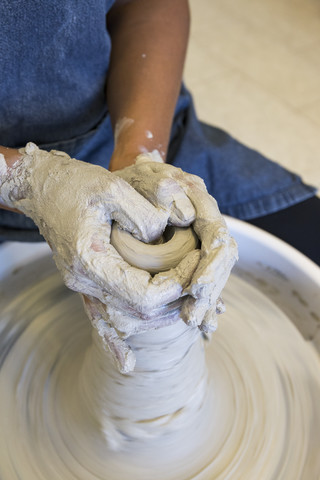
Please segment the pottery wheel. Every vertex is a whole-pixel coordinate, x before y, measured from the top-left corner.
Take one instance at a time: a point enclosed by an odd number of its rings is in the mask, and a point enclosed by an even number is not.
[[[80,298],[64,286],[50,259],[45,258],[13,275],[1,284],[0,311],[0,396],[1,400],[0,437],[0,476],[2,480],[151,480],[189,480],[236,479],[255,480],[319,480],[320,473],[320,366],[318,357],[279,308],[257,290],[232,274],[224,292],[224,300],[228,311],[220,318],[218,330],[206,344],[207,363],[213,387],[211,417],[203,419],[207,425],[205,441],[197,441],[197,434],[178,445],[171,445],[170,439],[159,444],[155,453],[151,441],[140,451],[109,452],[96,424],[82,413],[77,381],[85,352],[91,342],[91,328],[83,310]]]

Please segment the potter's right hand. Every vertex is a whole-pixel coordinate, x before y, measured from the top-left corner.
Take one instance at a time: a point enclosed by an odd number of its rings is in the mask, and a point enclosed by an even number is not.
[[[237,258],[237,247],[236,243],[229,233],[225,221],[220,212],[216,201],[208,192],[202,179],[173,166],[162,162],[156,152],[152,152],[139,155],[136,159],[135,164],[114,173],[124,179],[155,206],[161,208],[169,213],[168,223],[176,226],[187,226],[191,224],[201,243],[199,263],[184,292],[187,296],[184,301],[181,311],[181,316],[186,323],[192,327],[197,326],[204,332],[212,332],[217,328],[216,314],[223,312],[224,308],[220,295],[230,274],[232,268]]]

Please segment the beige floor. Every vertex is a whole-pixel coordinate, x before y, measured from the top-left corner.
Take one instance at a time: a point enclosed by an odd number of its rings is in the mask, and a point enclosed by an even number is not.
[[[185,72],[185,81],[193,93],[199,117],[228,131],[243,142],[259,150],[264,154],[303,176],[305,181],[320,187],[320,0],[190,0],[192,16],[192,28]]]

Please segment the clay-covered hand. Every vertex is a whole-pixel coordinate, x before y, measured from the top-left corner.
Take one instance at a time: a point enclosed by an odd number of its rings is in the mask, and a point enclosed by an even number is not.
[[[110,301],[102,302],[93,296],[83,295],[84,304],[86,312],[93,326],[98,332],[104,344],[110,351],[114,361],[121,373],[127,373],[133,370],[135,365],[135,356],[128,343],[127,338],[133,335],[144,333],[150,330],[171,325],[177,322],[180,318],[181,298],[179,298],[168,304],[164,304],[154,308],[149,308],[138,313],[129,308],[126,309],[114,304],[110,296]],[[154,277],[155,282],[151,289],[154,293],[154,299],[157,299],[157,293],[161,291],[163,281],[169,280],[168,286],[174,277],[179,285],[180,295],[181,296],[184,288],[188,285],[193,274],[199,262],[199,258],[200,254],[199,250],[194,250],[184,257],[184,258],[176,268],[167,273],[159,274]]]
[[[183,290],[198,261],[193,251],[185,263],[186,267],[152,277],[148,272],[132,267],[125,262],[110,243],[111,224],[113,220],[141,240],[149,242],[160,236],[167,224],[168,214],[164,209],[155,207],[122,179],[101,167],[91,165],[71,158],[63,152],[53,151],[49,153],[38,148],[35,144],[29,143],[25,149],[21,149],[22,158],[9,168],[6,163],[4,157],[0,154],[0,200],[3,205],[17,209],[33,219],[53,251],[55,262],[69,288],[108,305],[109,311],[118,310],[148,322],[156,315],[159,308],[180,298]],[[106,323],[112,328],[116,327],[106,311]],[[141,329],[145,328],[142,321]]]
[[[203,180],[197,176],[189,174],[178,168],[154,160],[153,154],[142,154],[137,157],[135,164],[115,173],[131,185],[157,208],[161,208],[169,214],[169,224],[180,226],[186,226],[192,223],[193,227],[201,242],[201,254],[200,261],[192,277],[191,281],[183,291],[189,295],[183,303],[181,316],[188,325],[199,326],[202,331],[209,332],[216,329],[216,313],[221,313],[223,306],[220,295],[232,268],[237,258],[237,246],[230,234],[214,198],[208,194]]]

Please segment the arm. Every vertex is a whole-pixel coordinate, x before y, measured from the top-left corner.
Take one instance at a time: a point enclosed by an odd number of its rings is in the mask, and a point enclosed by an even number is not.
[[[3,155],[6,163],[9,168],[10,168],[18,161],[22,158],[22,156],[19,152],[18,150],[1,146],[0,147],[0,155]],[[9,210],[14,211],[20,213],[17,209],[11,208],[5,205],[1,202],[1,196],[0,198],[0,208]],[[0,185],[1,183],[1,174],[0,176]]]
[[[215,315],[222,310],[219,296],[237,256],[236,244],[230,236],[214,199],[208,195],[204,184],[199,178],[189,175],[174,167],[152,162],[152,156],[137,156],[146,151],[158,150],[165,161],[174,111],[180,87],[189,29],[189,13],[187,0],[123,0],[117,2],[109,16],[110,31],[113,47],[107,89],[107,98],[111,119],[115,133],[115,149],[109,168],[123,178],[153,204],[163,210],[169,212],[169,223],[181,226],[187,225],[193,222],[194,229],[201,241],[201,259],[185,291],[188,295],[183,304],[181,315],[188,325],[198,326],[205,331],[213,331],[216,327]],[[147,138],[147,132],[151,132],[153,137]]]
[[[189,12],[187,0],[118,0],[107,17],[113,46],[107,88],[108,105],[113,126],[118,132],[116,145],[109,170],[116,170],[133,163],[136,156],[145,151],[159,150],[161,155],[165,159],[175,105],[179,93],[189,30]],[[22,157],[18,150],[0,146],[0,154],[4,155],[6,163],[9,168]],[[18,211],[2,204],[0,199],[0,208]]]
[[[187,0],[124,0],[116,2],[108,16],[108,26],[112,41],[112,51],[107,86],[107,100],[115,135],[115,149],[110,165],[110,170],[118,170],[133,163],[136,156],[146,151],[158,150],[164,160],[166,156],[174,110],[180,89],[189,30],[189,10]]]

